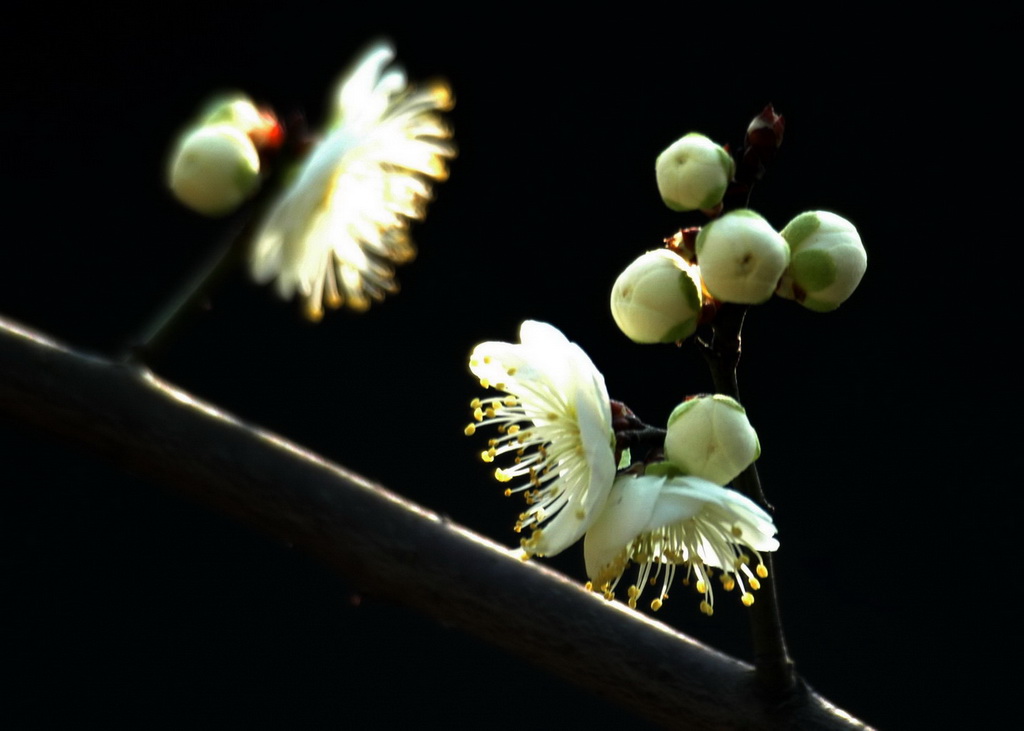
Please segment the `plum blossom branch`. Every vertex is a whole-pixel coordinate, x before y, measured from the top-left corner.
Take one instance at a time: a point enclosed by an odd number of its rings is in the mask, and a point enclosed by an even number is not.
[[[616,603],[610,603],[534,562],[521,562],[509,551],[286,440],[245,423],[173,386],[144,369],[75,351],[21,325],[0,319],[0,414],[85,447],[129,469],[167,485],[273,537],[299,546],[370,593],[374,592],[519,655],[658,724],[695,729],[785,727],[847,729],[866,727],[797,681],[783,694],[768,699],[751,679],[749,667]]]

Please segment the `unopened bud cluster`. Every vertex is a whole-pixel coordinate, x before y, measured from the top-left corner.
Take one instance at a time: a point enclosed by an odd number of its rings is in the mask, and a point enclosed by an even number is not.
[[[796,217],[779,233],[761,215],[748,209],[736,209],[709,222],[697,234],[692,253],[674,247],[647,252],[630,264],[618,277],[611,292],[611,310],[616,323],[626,336],[638,343],[678,342],[692,335],[710,303],[762,304],[774,294],[796,301],[811,310],[823,312],[835,309],[853,293],[866,271],[867,255],[854,225],[836,214],[822,211],[806,212]]]
[[[258,150],[270,143],[280,129],[273,117],[261,111],[247,98],[240,94],[218,99],[206,107],[197,120],[181,133],[171,153],[168,170],[168,185],[177,199],[192,210],[207,216],[222,216],[234,211],[258,189],[260,180],[260,159]]]
[[[675,211],[700,210],[715,218],[697,231],[696,227],[683,231],[662,250],[647,252],[628,266],[617,279],[611,293],[611,310],[618,327],[631,339],[639,343],[679,342],[694,333],[699,324],[713,317],[717,303],[762,304],[776,294],[818,312],[832,311],[852,295],[866,271],[867,256],[856,228],[844,218],[822,210],[800,214],[778,233],[764,217],[749,209],[735,209],[721,215],[723,200],[731,182],[744,186],[759,177],[781,141],[784,128],[782,117],[769,106],[750,125],[741,159],[741,172],[727,150],[699,133],[688,133],[664,150],[656,160],[656,179],[664,203]]]

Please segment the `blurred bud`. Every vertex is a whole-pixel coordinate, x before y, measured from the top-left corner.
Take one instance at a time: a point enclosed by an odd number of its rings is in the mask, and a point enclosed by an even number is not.
[[[734,173],[734,161],[726,150],[701,134],[689,133],[674,143],[659,155],[656,162],[656,175],[659,191],[663,200],[668,207],[676,211],[707,210],[714,209],[722,200],[728,184]]]
[[[791,261],[778,286],[777,293],[784,298],[793,299],[809,309],[821,312],[830,311],[836,308],[850,296],[859,284],[866,270],[867,256],[856,228],[847,220],[835,214],[823,211],[801,213],[780,232],[791,248]]]
[[[260,161],[255,147],[249,136],[233,125],[221,123],[202,126],[186,131],[179,140],[172,154],[168,174],[170,188],[178,200],[196,212],[209,216],[223,216],[233,211],[257,189],[259,181]]]
[[[785,240],[758,214],[748,209],[738,209],[712,221],[703,227],[697,237],[696,246],[697,259],[705,286],[712,296],[721,301],[743,304],[757,304],[766,301],[775,290],[784,271],[789,263],[789,249]]]
[[[258,127],[262,123],[261,114],[253,102],[248,97],[241,93],[231,93],[216,97],[208,102],[201,111],[199,117],[200,124],[207,125],[222,123],[237,127],[247,134],[249,130]]]
[[[752,120],[748,127],[745,138],[746,147],[776,149],[781,146],[784,134],[785,124],[783,116],[776,113],[773,106],[769,104]]]
[[[719,485],[726,485],[742,472],[760,456],[760,447],[756,432],[748,421],[744,408],[735,400],[724,394],[691,397],[677,406],[669,417],[664,448],[666,459],[684,473],[709,480]]]
[[[284,133],[280,123],[270,110],[258,108],[246,95],[239,93],[233,93],[216,98],[206,105],[200,116],[200,126],[226,124],[235,127],[251,138],[258,151],[267,147],[276,148],[282,143]]]
[[[666,248],[645,253],[629,265],[617,278],[611,293],[611,309],[614,320],[625,335],[636,343],[663,343],[680,341],[695,332],[701,312],[702,298],[698,268]]]

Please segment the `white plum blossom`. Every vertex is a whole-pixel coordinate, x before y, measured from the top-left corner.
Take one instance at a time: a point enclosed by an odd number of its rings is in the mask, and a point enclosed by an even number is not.
[[[591,580],[587,588],[599,590],[610,600],[630,561],[639,564],[637,579],[628,589],[628,604],[635,608],[645,586],[660,579],[661,590],[650,606],[655,611],[662,606],[677,571],[685,567],[684,584],[695,578],[695,589],[703,596],[699,607],[704,614],[712,615],[714,598],[712,579],[716,569],[723,589],[729,591],[739,586],[742,604],[750,606],[755,598],[749,590],[760,589],[760,580],[768,575],[760,552],[774,551],[779,547],[772,518],[750,499],[735,491],[694,476],[664,476],[623,474],[616,479],[601,514],[585,536],[584,549],[587,572]]]
[[[297,294],[304,300],[306,314],[314,321],[322,317],[323,305],[364,310],[374,301],[397,289],[392,264],[410,261],[416,253],[408,233],[410,220],[423,219],[433,182],[447,178],[446,161],[455,155],[450,130],[438,113],[452,108],[454,99],[446,83],[435,81],[421,87],[410,86],[401,67],[388,67],[395,54],[390,44],[381,41],[369,48],[340,83],[334,103],[333,120],[326,137],[312,150],[295,177],[266,215],[255,235],[250,260],[251,275],[259,283],[275,280],[277,292],[285,299]]]
[[[533,533],[521,543],[527,555],[548,556],[557,554],[580,539],[599,514],[615,477],[614,437],[610,402],[603,377],[582,349],[549,324],[526,320],[520,328],[520,343],[485,342],[475,346],[468,365],[483,387],[503,391],[503,395],[473,400],[474,420],[464,431],[471,436],[481,426],[496,426],[499,436],[492,438],[482,456],[486,463],[514,454],[513,465],[495,469],[495,476],[501,483],[523,478],[524,484],[506,489],[506,495],[523,492],[528,505],[516,525],[517,532],[529,528]]]

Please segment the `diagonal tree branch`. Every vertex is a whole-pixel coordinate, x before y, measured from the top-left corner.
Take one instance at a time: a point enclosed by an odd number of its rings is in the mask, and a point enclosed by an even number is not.
[[[605,697],[660,725],[694,729],[799,727],[804,728],[865,728],[862,724],[800,684],[782,700],[759,697],[751,667],[597,595],[534,562],[522,562],[509,551],[279,437],[234,418],[174,387],[139,366],[125,365],[71,350],[15,323],[0,318],[0,413],[90,448],[128,470],[153,478],[271,535],[305,549],[366,590],[381,594],[523,657],[553,673]]]

